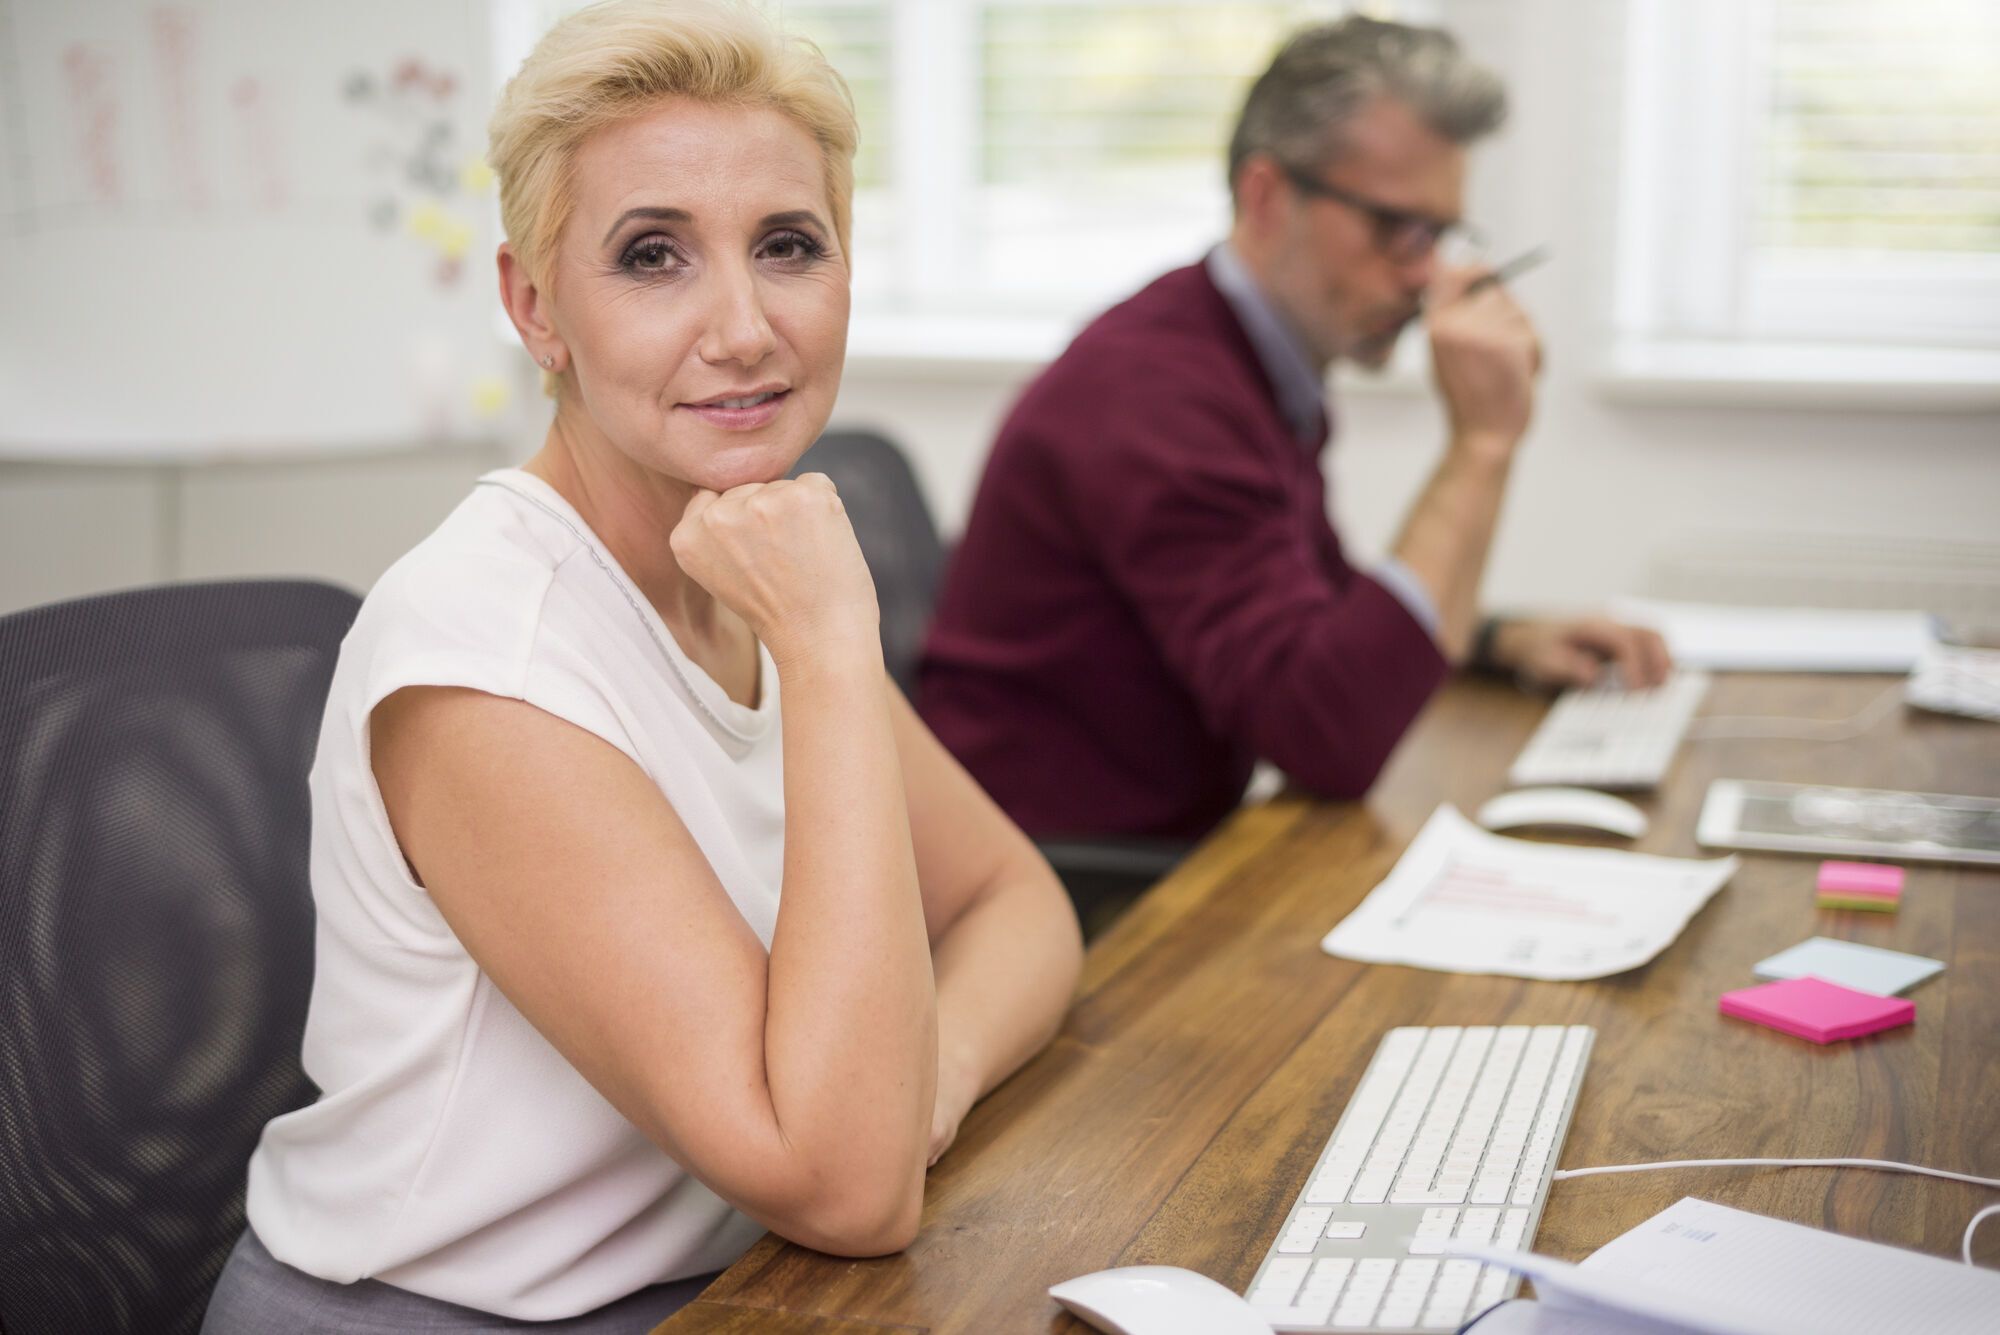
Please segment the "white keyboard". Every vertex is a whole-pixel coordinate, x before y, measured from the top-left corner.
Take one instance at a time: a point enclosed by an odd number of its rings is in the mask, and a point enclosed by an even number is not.
[[[1705,672],[1675,672],[1659,687],[1640,690],[1573,689],[1560,695],[1513,764],[1508,776],[1511,785],[1579,785],[1603,788],[1651,788],[1659,783],[1711,681]]]
[[[1524,1248],[1531,1244],[1569,1122],[1595,1031],[1586,1026],[1402,1027],[1387,1033],[1246,1296],[1275,1329],[1283,1331],[1455,1331],[1470,1316],[1514,1294],[1519,1279],[1499,1267],[1444,1255],[1457,1242]]]
[[[1914,667],[1905,687],[1905,699],[1915,707],[2000,722],[2000,650],[1942,645],[1930,646]]]

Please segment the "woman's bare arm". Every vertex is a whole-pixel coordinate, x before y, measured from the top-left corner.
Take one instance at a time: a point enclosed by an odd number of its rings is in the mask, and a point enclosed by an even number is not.
[[[1080,973],[1082,950],[1077,920],[1069,898],[1044,858],[947,751],[892,686],[887,688],[909,800],[910,823],[934,954],[938,1016],[938,1096],[932,1120],[931,1161],[948,1148],[966,1111],[1050,1040],[1067,1012]]]

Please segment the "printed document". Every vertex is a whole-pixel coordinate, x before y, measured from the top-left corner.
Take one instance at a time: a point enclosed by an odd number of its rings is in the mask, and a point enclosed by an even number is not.
[[[1386,879],[1321,942],[1328,954],[1367,962],[1396,963],[1449,972],[1503,974],[1545,980],[1578,980],[1611,975],[1643,965],[1660,953],[1735,871],[1739,859],[1691,860],[1592,848],[1534,843],[1492,835],[1474,825],[1449,804],[1436,810]]]

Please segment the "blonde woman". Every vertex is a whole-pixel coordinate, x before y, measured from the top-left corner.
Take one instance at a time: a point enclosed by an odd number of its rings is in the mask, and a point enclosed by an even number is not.
[[[886,680],[871,582],[836,492],[823,477],[782,480],[828,419],[844,358],[853,118],[844,87],[815,51],[722,0],[619,0],[583,11],[551,31],[507,88],[491,130],[507,235],[498,263],[507,311],[556,395],[547,443],[522,469],[493,473],[371,592],[336,670],[313,777],[312,881],[321,925],[304,1058],[323,1098],[270,1124],[251,1165],[246,1232],[210,1305],[208,1332],[385,1330],[648,1330],[766,1230],[838,1255],[891,1253],[915,1237],[925,1175],[971,1105],[1051,1037],[1074,989],[1081,948],[1067,897],[1030,845],[934,741]]]

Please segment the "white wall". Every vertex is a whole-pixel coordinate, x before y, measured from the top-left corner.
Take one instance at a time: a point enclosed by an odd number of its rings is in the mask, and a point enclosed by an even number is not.
[[[1557,258],[1517,289],[1543,328],[1550,355],[1535,429],[1523,452],[1488,579],[1489,600],[1500,606],[1579,604],[1642,586],[1651,557],[1699,532],[1767,532],[2000,542],[2000,414],[1613,404],[1591,378],[1606,338],[1613,141],[1606,112],[1616,34],[1607,5],[1571,0],[1462,0],[1446,7],[1470,45],[1509,75],[1515,109],[1508,131],[1476,156],[1472,207],[1507,246],[1546,239]],[[527,423],[491,446],[175,469],[0,463],[0,610],[146,580],[252,574],[314,574],[361,587],[435,523],[481,471],[524,455],[534,434]],[[1022,380],[1018,372],[932,371],[917,377],[850,366],[835,424],[880,426],[906,445],[947,528],[962,522],[987,442]],[[1441,425],[1428,395],[1405,388],[1340,394],[1340,436],[1332,455],[1334,506],[1351,544],[1365,554],[1384,547],[1434,454]]]

